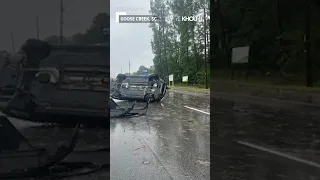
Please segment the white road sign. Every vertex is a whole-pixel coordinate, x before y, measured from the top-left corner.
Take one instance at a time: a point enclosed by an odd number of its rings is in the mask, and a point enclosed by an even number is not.
[[[169,81],[173,81],[173,75],[169,75]]]
[[[242,47],[237,47],[232,49],[232,63],[237,64],[248,63],[249,56],[249,52],[250,48],[249,46],[246,46]]]
[[[184,82],[188,82],[188,76],[183,76],[182,81]]]

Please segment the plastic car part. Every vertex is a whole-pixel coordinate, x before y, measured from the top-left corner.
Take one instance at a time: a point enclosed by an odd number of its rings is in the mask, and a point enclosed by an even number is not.
[[[126,109],[121,107],[111,98],[110,99],[110,118],[117,118],[134,117],[144,115],[146,114],[149,106],[150,100],[147,101],[145,106],[142,108],[134,108],[136,103],[137,102],[133,102],[131,106],[131,107]],[[142,111],[142,113],[140,112],[134,112],[137,111]]]

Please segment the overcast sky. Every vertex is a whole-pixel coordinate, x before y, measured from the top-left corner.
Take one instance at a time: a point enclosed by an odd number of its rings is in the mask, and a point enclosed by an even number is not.
[[[149,14],[150,4],[150,0],[111,0],[110,3],[106,0],[64,0],[65,11],[64,16],[65,25],[64,28],[64,36],[70,36],[79,32],[84,32],[90,25],[95,15],[101,12],[110,12],[111,17],[110,32],[111,36],[110,40],[111,46],[111,77],[121,73],[122,66],[122,73],[129,72],[129,59],[131,62],[131,72],[136,71],[141,64],[148,67],[153,64],[153,55],[151,49],[151,43],[152,32],[147,24],[122,24],[116,23],[116,12],[125,12],[128,14]],[[59,0],[0,0],[0,19],[1,23],[0,32],[0,50],[5,50],[12,51],[12,46],[10,32],[14,34],[15,49],[18,50],[23,43],[28,38],[36,38],[36,16],[39,15],[40,27],[40,37],[42,39],[51,35],[59,35],[60,7]]]
[[[149,28],[147,23],[135,24],[130,24],[116,23],[116,12],[125,12],[129,15],[145,15],[149,14],[150,6],[150,0],[111,0],[110,3],[111,9],[110,13],[111,17],[110,25],[111,57],[110,63],[111,67],[111,77],[115,77],[117,74],[121,73],[121,66],[122,68],[122,73],[129,72],[129,59],[131,66],[130,71],[133,72],[137,71],[140,65],[143,65],[147,67],[153,65],[153,58],[154,56],[151,49],[151,44],[152,32],[151,28]]]
[[[59,29],[60,19],[60,0],[0,0],[0,20],[1,24],[0,31],[0,50],[5,50],[12,51],[12,46],[10,32],[13,32],[14,36],[15,48],[17,51],[27,38],[36,38],[36,16],[39,15],[40,27],[40,38],[44,38],[51,35],[59,35],[60,31]],[[84,32],[90,25],[95,15],[102,12],[110,13],[110,3],[106,0],[64,0],[65,11],[64,16],[65,25],[64,28],[64,36],[70,36],[79,32]]]

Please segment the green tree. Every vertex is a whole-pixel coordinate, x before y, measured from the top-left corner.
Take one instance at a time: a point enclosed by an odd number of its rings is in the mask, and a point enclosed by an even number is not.
[[[110,15],[106,13],[100,13],[94,18],[91,26],[84,34],[84,42],[87,44],[93,44],[105,42],[107,40],[105,35],[102,33],[102,29],[110,26]]]
[[[204,58],[205,60],[204,48],[209,48],[204,46],[205,35],[204,30],[208,29],[208,24],[204,27],[204,22],[181,22],[181,16],[188,16],[204,14],[203,8],[205,11],[207,17],[209,13],[209,0],[198,1],[194,0],[187,1],[183,0],[152,0],[150,5],[151,7],[150,11],[152,15],[159,17],[159,23],[149,25],[153,32],[153,37],[151,42],[152,50],[155,55],[153,60],[154,62],[154,72],[167,79],[169,74],[174,74],[177,80],[181,82],[184,75],[188,75],[191,81],[197,81],[200,77],[198,72],[204,72],[205,64]],[[209,44],[208,39],[210,39],[209,33],[207,33],[207,44]]]

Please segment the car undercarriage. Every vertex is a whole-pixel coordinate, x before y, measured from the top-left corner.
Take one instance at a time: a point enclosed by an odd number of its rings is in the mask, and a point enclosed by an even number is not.
[[[2,69],[10,67],[15,67],[15,71],[10,71],[9,73],[1,72],[2,79],[7,79],[0,90],[0,107],[3,113],[7,115],[29,121],[54,123],[63,124],[76,124],[101,125],[109,123],[108,118],[118,118],[143,115],[147,112],[149,101],[145,101],[146,105],[142,108],[135,108],[135,102],[128,108],[120,107],[113,99],[109,97],[110,88],[109,61],[104,60],[109,57],[109,47],[104,45],[86,45],[82,46],[70,45],[51,45],[43,41],[29,38],[21,48],[19,53],[7,57],[7,62]]]

